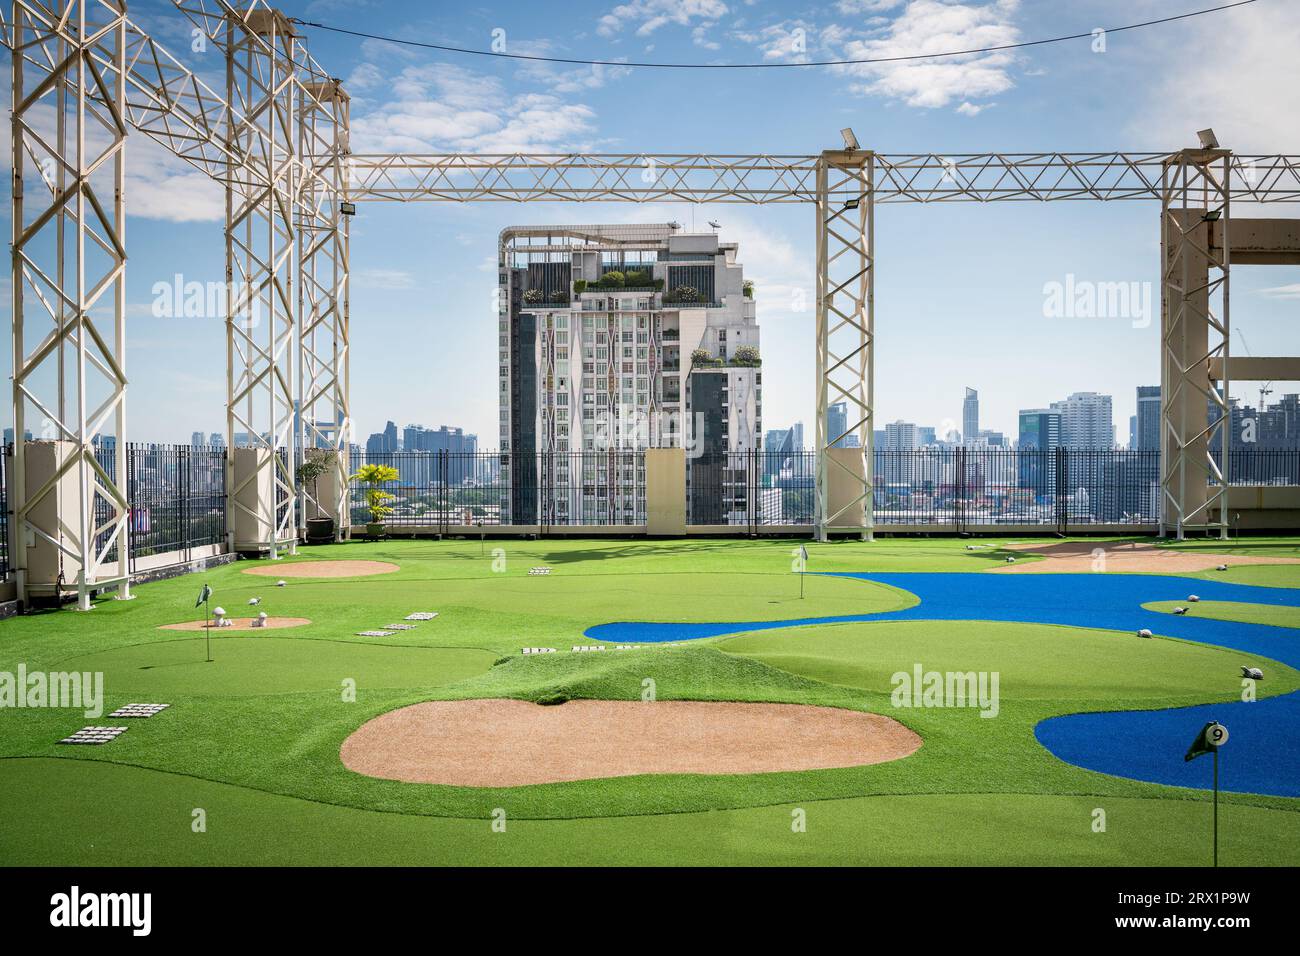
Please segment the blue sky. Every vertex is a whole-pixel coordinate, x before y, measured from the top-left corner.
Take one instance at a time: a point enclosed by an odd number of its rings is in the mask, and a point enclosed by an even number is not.
[[[1243,152],[1300,152],[1295,90],[1300,88],[1300,3],[1264,0],[1250,6],[1179,23],[1108,35],[1103,53],[1086,40],[939,62],[844,69],[674,71],[530,64],[435,52],[306,30],[313,53],[353,95],[353,147],[357,152],[646,151],[813,153],[839,144],[839,128],[852,125],[863,146],[883,152],[1166,150],[1193,143],[1195,130],[1212,125],[1225,145]],[[1044,285],[1067,280],[1151,283],[1158,310],[1158,208],[1153,203],[886,206],[877,211],[877,427],[899,418],[935,425],[960,421],[963,385],[980,389],[984,426],[1015,431],[1015,412],[1088,389],[1112,393],[1120,442],[1126,441],[1135,385],[1158,382],[1158,315],[1143,329],[1128,318],[1053,318],[1044,316]],[[765,367],[765,426],[812,420],[813,312],[794,303],[813,300],[813,213],[803,206],[370,204],[353,220],[353,406],[358,441],[385,422],[461,425],[496,446],[495,236],[514,222],[677,221],[703,228],[716,218],[756,283]],[[342,27],[480,49],[502,35],[508,51],[570,57],[715,62],[862,57],[986,46],[1078,32],[1195,10],[1210,0],[1101,0],[1094,2],[847,0],[814,4],[735,0],[467,4],[288,0],[286,13]],[[130,438],[187,442],[191,431],[224,428],[224,348],[221,318],[159,319],[150,314],[154,282],[223,278],[222,193],[202,177],[138,136],[132,138],[128,187]],[[1233,270],[1234,352],[1295,354],[1300,269],[1255,267]],[[217,52],[191,53],[188,21],[160,0],[132,2],[131,16],[220,90],[224,67]]]

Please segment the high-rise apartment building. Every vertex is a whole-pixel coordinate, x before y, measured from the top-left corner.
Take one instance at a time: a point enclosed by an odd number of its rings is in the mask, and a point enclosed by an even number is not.
[[[1032,490],[1036,496],[1054,494],[1056,481],[1055,449],[1061,445],[1062,415],[1054,407],[1049,409],[1022,409],[1019,413],[1018,454],[1019,482],[1020,487]]]
[[[1111,396],[1092,392],[1079,392],[1051,405],[1051,409],[1060,414],[1060,445],[1070,449],[1109,449],[1114,447],[1114,432]]]
[[[962,436],[963,444],[969,445],[974,444],[979,434],[979,406],[978,391],[966,386],[963,404],[963,427]]]
[[[1138,386],[1136,390],[1136,403],[1135,428],[1131,448],[1135,450],[1158,451],[1160,447],[1160,417],[1161,395],[1160,385],[1153,386]]]
[[[843,401],[829,404],[827,411],[827,420],[826,424],[827,438],[833,447],[849,447],[848,438],[852,436],[845,435],[848,425],[847,402]]]
[[[399,451],[400,445],[396,423],[390,420],[386,424],[384,431],[370,434],[366,442],[366,454],[381,454]]]
[[[694,513],[708,502],[734,502],[744,488],[730,489],[725,454],[760,448],[762,435],[759,336],[752,291],[745,282],[736,244],[721,242],[716,234],[683,234],[675,224],[625,225],[511,227],[502,232],[499,255],[499,386],[501,451],[510,453],[510,519],[516,523],[579,520],[583,523],[635,523],[644,512],[644,474],[634,456],[618,454],[648,447],[685,447],[688,451],[688,499]],[[706,523],[726,523],[732,505],[723,504],[722,513]],[[565,453],[589,452],[579,459]]]

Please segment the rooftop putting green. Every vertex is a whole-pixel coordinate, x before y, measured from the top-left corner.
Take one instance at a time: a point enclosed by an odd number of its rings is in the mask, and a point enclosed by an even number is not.
[[[87,722],[78,711],[0,710],[5,773],[24,782],[0,797],[0,863],[177,862],[619,862],[1201,863],[1196,840],[1209,814],[1205,793],[1089,772],[1056,759],[1033,738],[1037,721],[1070,711],[1170,706],[1231,698],[1219,670],[1236,654],[1183,642],[1148,642],[1075,628],[918,620],[774,631],[682,647],[569,654],[593,622],[769,621],[866,613],[919,614],[904,585],[809,575],[800,601],[789,541],[506,541],[504,571],[490,541],[388,542],[302,549],[304,559],[389,560],[401,570],[368,579],[259,581],[235,567],[137,587],[135,602],[104,601],[90,614],[62,611],[0,622],[0,668],[103,668],[109,707],[155,698],[173,705],[102,748],[61,748],[53,741]],[[649,677],[660,699],[791,701],[872,711],[899,718],[926,741],[911,758],[868,767],[739,776],[684,775],[621,778],[495,790],[403,784],[351,775],[337,759],[341,740],[372,716],[421,700],[483,696],[639,699]],[[969,552],[963,540],[808,544],[811,571],[981,571],[1001,563],[999,546]],[[982,720],[973,709],[890,711],[886,670],[897,662],[1004,671],[999,718]],[[1234,794],[1223,801],[1228,864],[1294,864],[1300,857],[1300,799]],[[229,609],[260,595],[269,614],[309,617],[313,624],[272,634],[213,638],[213,664],[203,663],[203,640],[157,629],[158,624],[195,618],[194,595],[206,581]],[[206,844],[188,831],[193,806],[216,808],[238,822],[237,832],[212,829]],[[440,617],[384,639],[355,636],[422,609]],[[1270,660],[1265,695],[1297,686],[1295,673]],[[791,807],[805,807],[812,822],[804,843],[788,839]],[[499,806],[517,823],[495,844],[486,820]],[[1091,810],[1106,806],[1112,823],[1105,836],[1091,833]],[[522,646],[556,646],[561,652],[534,659],[518,655]],[[355,682],[355,703],[342,698],[346,680]],[[555,568],[551,576],[527,576],[538,564]],[[1139,674],[1159,672],[1161,690]],[[884,637],[855,643],[852,633]],[[791,652],[791,636],[809,637]]]

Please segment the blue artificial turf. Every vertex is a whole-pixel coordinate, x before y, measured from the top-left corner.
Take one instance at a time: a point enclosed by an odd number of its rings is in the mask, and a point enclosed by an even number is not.
[[[595,626],[586,631],[587,638],[612,642],[652,642],[679,641],[776,628],[855,621],[972,620],[1022,622],[1129,631],[1147,628],[1157,635],[1185,639],[1242,651],[1242,663],[1262,667],[1267,681],[1269,657],[1300,669],[1300,640],[1292,628],[1178,616],[1142,609],[1142,603],[1187,599],[1191,593],[1208,600],[1300,607],[1300,590],[1143,574],[992,574],[903,572],[899,573],[847,573],[839,575],[884,583],[915,594],[920,603],[904,610],[870,614],[757,622],[675,623],[620,622]],[[1211,784],[1212,758],[1207,756],[1186,763],[1182,755],[1205,722],[1215,718],[1227,726],[1230,739],[1221,752],[1220,785],[1223,790],[1300,797],[1300,692],[1249,703],[1239,702],[1162,710],[1076,714],[1046,719],[1035,728],[1036,737],[1053,755],[1078,766],[1114,775],[1173,785],[1206,788]]]

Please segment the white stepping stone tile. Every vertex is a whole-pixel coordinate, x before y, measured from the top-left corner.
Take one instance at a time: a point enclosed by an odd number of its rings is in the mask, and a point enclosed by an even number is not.
[[[544,654],[556,652],[556,648],[540,647],[526,647],[522,649],[522,654],[527,655]]]
[[[405,620],[410,621],[426,621],[434,619],[438,616],[438,612],[414,612],[405,616]]]
[[[101,745],[111,741],[126,731],[127,727],[87,726],[58,742],[62,744]]]
[[[375,637],[384,637],[393,635],[396,631],[378,629],[376,630],[368,630],[356,632],[356,636]]]
[[[110,717],[119,718],[150,718],[171,706],[165,703],[131,703],[121,707],[109,714]]]

